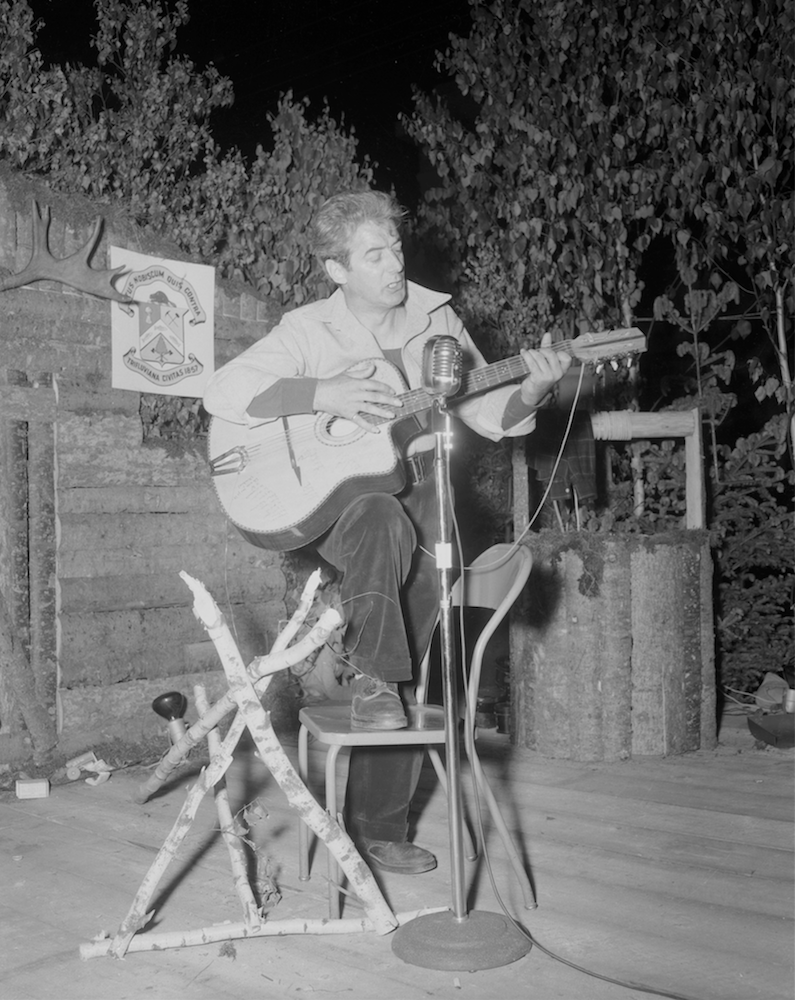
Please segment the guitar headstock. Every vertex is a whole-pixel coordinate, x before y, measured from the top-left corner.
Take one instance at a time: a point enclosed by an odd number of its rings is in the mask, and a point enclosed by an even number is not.
[[[581,335],[561,347],[582,363],[598,366],[605,361],[627,359],[631,360],[635,355],[647,351],[646,338],[638,328],[632,327],[599,332],[589,332]]]

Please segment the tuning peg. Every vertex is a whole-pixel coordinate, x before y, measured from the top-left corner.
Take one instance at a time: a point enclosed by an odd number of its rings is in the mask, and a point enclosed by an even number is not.
[[[601,375],[604,371],[604,363],[600,361],[600,362],[596,363],[595,367],[595,371],[597,375]]]
[[[626,360],[626,364],[627,370],[628,370],[632,369],[634,361],[632,355],[628,355],[625,360]]]
[[[611,367],[614,372],[618,371],[618,370],[620,366],[620,362],[616,359],[611,359],[610,363]]]

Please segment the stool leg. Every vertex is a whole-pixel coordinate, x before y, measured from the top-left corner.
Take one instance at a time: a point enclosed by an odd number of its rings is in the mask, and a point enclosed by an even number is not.
[[[333,819],[337,818],[338,809],[337,801],[336,762],[341,746],[331,745],[328,749],[325,768],[325,782],[326,808]],[[328,867],[328,882],[329,918],[335,920],[340,918],[341,911],[339,886],[342,878],[342,872],[331,853],[327,851]]]
[[[300,881],[308,881],[310,877],[309,868],[310,830],[304,822],[299,820],[298,842],[299,846],[299,859],[298,876]],[[302,725],[299,730],[298,747],[298,770],[302,781],[307,785],[308,771],[308,730]]]
[[[426,749],[435,771],[446,796],[448,796],[448,788],[447,775],[439,753],[433,746],[427,746]],[[478,856],[478,848],[470,830],[470,825],[465,816],[465,821],[463,825],[463,829],[465,853],[466,859],[471,862],[476,860]]]

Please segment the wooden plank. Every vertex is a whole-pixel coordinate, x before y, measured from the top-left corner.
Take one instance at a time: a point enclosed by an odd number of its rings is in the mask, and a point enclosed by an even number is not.
[[[647,808],[655,807],[662,811],[673,806],[698,812],[714,812],[731,817],[752,836],[756,824],[791,819],[792,797],[779,778],[769,781],[760,781],[750,788],[740,780],[733,787],[730,781],[721,782],[717,779],[715,784],[686,783],[674,776],[664,780],[658,775],[650,778],[651,770],[623,774],[618,780],[613,776],[598,773],[581,779],[573,779],[560,786],[556,785],[550,794],[594,794],[603,796],[606,804],[613,800],[635,799],[644,803]],[[727,804],[733,790],[740,796],[740,803],[735,807]],[[535,781],[533,787],[538,788],[541,782]]]
[[[663,872],[661,892],[666,892],[665,884],[672,885],[684,869],[689,879],[698,868],[726,875],[744,893],[743,906],[769,913],[774,902],[785,915],[791,902],[786,884],[781,881],[782,866],[788,861],[788,848],[780,846],[784,831],[775,830],[770,822],[758,825],[755,830],[762,841],[751,842],[738,840],[734,827],[716,829],[712,815],[706,822],[704,816],[678,812],[673,823],[665,829],[665,820],[654,810],[639,805],[637,822],[624,816],[611,822],[596,810],[593,818],[571,803],[550,803],[542,817],[528,817],[523,827],[534,864],[556,869],[549,861],[557,850],[584,849],[589,857],[593,848],[606,857],[615,855],[628,860],[628,866],[635,864]],[[779,842],[779,846],[769,846],[768,841]]]
[[[698,407],[691,411],[693,423],[693,431],[685,436],[686,509],[686,529],[699,530],[704,529],[706,513],[706,495],[704,479],[704,463],[701,413]]]
[[[168,676],[185,670],[184,647],[203,638],[204,634],[189,606],[179,608],[159,608],[91,614],[61,614],[61,655],[60,662],[63,686],[70,687],[91,684],[113,683],[129,679]],[[284,614],[283,601],[246,605],[235,611],[234,625],[238,642],[247,659],[265,652],[269,649]]]
[[[106,411],[138,416],[140,407],[140,393],[111,387],[110,380],[95,372],[85,374],[72,369],[58,378],[58,405],[62,414],[66,412],[81,414],[94,413]]]
[[[29,499],[27,454],[28,450],[28,423],[24,421],[4,421],[1,427],[5,439],[4,454],[6,462],[4,473],[6,484],[6,535],[8,543],[7,574],[7,596],[8,614],[27,654],[29,650],[30,606],[28,553],[29,539],[28,505]]]
[[[142,427],[139,416],[110,413],[93,414],[90,419],[82,415],[65,413],[60,415],[58,425],[59,455],[59,488],[120,485],[141,486],[177,486],[195,483],[207,486],[206,459],[203,454],[187,453],[174,457],[161,448],[141,446]]]
[[[137,513],[125,512],[109,514],[96,513],[81,515],[65,515],[61,517],[61,531],[60,552],[64,556],[71,552],[88,549],[93,550],[106,547],[122,549],[132,547],[140,552],[150,548],[156,549],[165,545],[180,546],[189,550],[203,547],[216,541],[218,536],[218,527],[224,523],[219,517],[210,519],[199,513]]]
[[[51,384],[41,386],[37,383],[32,385],[19,386],[15,385],[3,385],[0,395],[0,419],[11,419],[27,421],[32,420],[52,420],[55,415],[56,406],[55,395]]]
[[[61,580],[61,609],[64,614],[118,610],[129,610],[149,608],[183,607],[190,603],[190,594],[178,574],[186,559],[177,562],[178,553],[174,551],[174,562],[169,572],[113,576],[74,578],[66,577]],[[193,570],[221,605],[253,603],[283,599],[286,587],[285,577],[281,565],[259,566],[218,559],[214,550],[209,550],[206,564],[197,566]]]
[[[505,767],[514,767],[537,783],[565,787],[589,778],[603,780],[619,794],[627,781],[648,781],[653,788],[658,782],[679,784],[686,791],[691,788],[729,792],[733,787],[746,791],[749,787],[775,782],[786,801],[792,801],[792,793],[788,787],[793,770],[793,753],[785,751],[756,752],[753,739],[743,718],[738,733],[746,739],[744,747],[720,746],[714,751],[699,751],[676,756],[639,757],[623,762],[619,768],[608,762],[593,762],[587,763],[544,757],[532,750],[514,745],[505,738],[501,741],[491,731],[482,731],[479,745],[483,754],[496,762],[503,761]]]
[[[569,825],[562,820],[542,843],[529,825],[525,826],[528,846],[541,902],[540,908],[526,919],[537,939],[565,956],[607,975],[614,975],[703,998],[745,1000],[787,997],[785,948],[793,924],[774,913],[777,905],[791,906],[791,882],[775,889],[776,898],[765,914],[765,889],[773,880],[753,889],[753,900],[749,899],[746,876],[735,872],[725,881],[722,873],[712,870],[711,859],[705,866],[658,859],[656,864],[643,856],[627,858],[621,847],[611,852],[607,835],[604,852],[589,842],[564,843],[557,831],[565,831]],[[443,867],[445,854],[445,827],[424,822],[440,799],[435,784],[429,800],[421,799],[416,840],[439,854]],[[636,814],[637,800],[620,805],[613,802],[613,821],[622,828]],[[496,878],[510,906],[518,907],[521,901],[503,867]],[[477,891],[470,898],[473,907],[492,908],[491,896]],[[591,996],[591,979],[582,979],[571,996]],[[520,799],[524,808],[533,808],[533,786]],[[679,837],[689,838],[686,819],[679,827]],[[579,794],[580,806],[586,813],[591,801]],[[503,853],[496,847],[491,860],[496,864]],[[403,894],[397,897],[390,895],[396,906],[404,902]],[[670,817],[677,812],[667,807],[662,814]]]
[[[155,575],[183,569],[198,577],[210,566],[228,566],[230,573],[246,563],[252,566],[267,567],[280,561],[279,555],[250,545],[241,538],[226,539],[225,525],[218,523],[218,536],[208,540],[205,548],[186,545],[184,541],[152,547],[138,546],[134,543],[120,548],[115,546],[112,541],[101,548],[66,549],[59,553],[59,571],[62,578],[71,578]]]
[[[219,504],[210,485],[205,488],[195,482],[189,485],[163,486],[155,484],[147,486],[128,485],[99,487],[89,486],[65,488],[59,492],[59,512],[64,519],[68,515],[136,513],[162,513],[179,514],[186,513],[219,514]]]
[[[596,972],[707,1000],[792,1000],[791,821],[765,819],[778,793],[791,803],[791,760],[774,761],[763,751],[726,757],[715,754],[593,765],[547,759],[486,734],[481,738],[483,762],[507,818],[519,829],[533,866],[542,906],[531,914],[516,909],[519,899],[501,848],[490,851],[498,890],[543,946]],[[50,799],[17,803],[0,812],[0,877],[7,886],[6,867],[34,843],[16,879],[35,873],[25,893],[14,890],[16,920],[31,934],[39,918],[37,967],[22,954],[7,984],[40,1000],[54,995],[55,976],[81,982],[83,1000],[140,994],[163,976],[164,997],[181,974],[182,995],[217,997],[247,995],[255,986],[267,997],[343,991],[353,1000],[470,997],[494,1000],[535,995],[542,997],[639,1000],[648,994],[603,982],[549,959],[537,949],[511,967],[474,973],[444,973],[407,965],[393,957],[390,940],[367,936],[235,942],[236,961],[222,960],[219,947],[129,955],[123,964],[99,959],[80,965],[68,943],[106,926],[113,931],[130,904],[126,892],[170,825],[183,799],[182,782],[141,809],[129,801],[136,777],[121,772],[94,790],[82,783],[56,788]],[[228,782],[233,805],[258,799],[268,816],[252,832],[279,870],[285,900],[276,914],[319,915],[324,897],[323,858],[317,857],[312,882],[298,883],[295,819],[267,773],[251,754],[237,755]],[[185,854],[161,888],[160,929],[197,927],[205,916],[223,920],[232,888],[211,810],[198,825]],[[439,854],[439,869],[417,879],[378,875],[396,910],[410,902],[449,905],[449,873],[445,797],[427,768],[420,788],[415,840]],[[472,907],[492,911],[498,908],[481,864],[467,867]],[[42,915],[48,885],[55,889],[57,904]],[[322,782],[322,753],[312,752],[314,775]],[[738,768],[739,788],[730,788],[731,764]],[[778,836],[787,836],[786,852],[770,846]],[[9,939],[0,929],[0,966]],[[764,877],[745,867],[757,858]],[[688,805],[669,801],[679,788]],[[779,880],[775,876],[777,858],[786,859]],[[714,797],[705,803],[703,790],[713,787]],[[111,983],[110,971],[125,978]]]
[[[60,336],[53,336],[53,331],[58,330],[58,318],[56,314],[49,318],[47,333],[44,337],[32,336],[27,324],[20,326],[8,324],[8,313],[3,315],[4,353],[4,362],[17,367],[29,367],[54,371],[70,371],[80,366],[84,372],[95,374],[109,381],[111,376],[111,359],[106,343],[99,342],[75,344]],[[95,341],[107,341],[106,327],[94,328]]]
[[[55,503],[55,451],[54,426],[52,422],[37,420],[28,423],[29,537],[28,553],[30,608],[30,662],[40,700],[52,713],[52,731],[55,735],[55,696],[57,680],[57,606],[56,583],[57,579],[56,540],[57,533]]]

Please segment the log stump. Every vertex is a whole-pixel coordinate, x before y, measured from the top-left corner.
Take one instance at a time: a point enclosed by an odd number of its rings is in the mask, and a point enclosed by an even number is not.
[[[652,536],[606,536],[544,532],[531,536],[528,543],[534,552],[534,568],[523,601],[517,607],[511,627],[512,741],[550,756],[585,761],[626,759],[632,756],[677,754],[716,746],[716,695],[712,598],[712,560],[706,535],[695,530]]]

